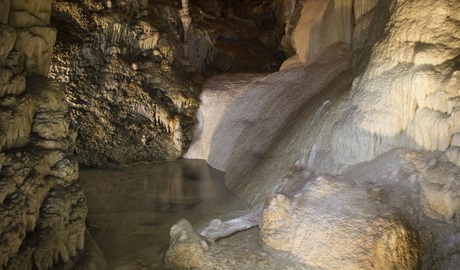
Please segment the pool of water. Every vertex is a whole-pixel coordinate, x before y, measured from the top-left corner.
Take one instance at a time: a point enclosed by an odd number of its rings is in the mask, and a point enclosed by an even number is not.
[[[110,269],[163,269],[161,254],[169,244],[169,231],[172,225],[182,218],[186,218],[193,224],[202,224],[219,215],[238,210],[244,209],[249,206],[230,192],[224,185],[224,174],[208,166],[204,160],[180,160],[164,163],[136,165],[112,169],[81,169],[80,174],[89,209],[88,216],[88,230],[104,254],[108,265]]]

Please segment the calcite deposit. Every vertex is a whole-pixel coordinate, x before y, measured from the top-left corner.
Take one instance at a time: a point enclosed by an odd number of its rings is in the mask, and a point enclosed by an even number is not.
[[[239,243],[221,244],[230,235],[258,226],[261,230],[254,232],[263,245],[253,248],[253,253],[264,252],[272,255],[266,257],[267,262],[277,257],[288,258],[281,269],[444,269],[455,268],[460,261],[459,247],[458,198],[460,191],[458,183],[459,169],[438,153],[430,154],[411,150],[397,149],[383,155],[370,162],[357,164],[340,175],[318,175],[300,163],[291,165],[291,170],[265,198],[251,209],[232,219],[227,218],[211,220],[207,226],[195,230],[190,224],[183,220],[172,227],[170,247],[166,253],[165,262],[180,269],[187,269],[192,266],[201,269],[246,269],[247,261],[254,265],[259,264],[252,253],[242,257],[243,262],[226,260],[220,253],[226,252],[228,257],[236,256]],[[436,186],[433,179],[442,179]]]
[[[395,147],[405,147],[419,150],[444,152],[450,161],[458,165],[458,106],[457,101],[460,87],[456,63],[460,52],[459,39],[460,28],[456,24],[460,6],[457,1],[437,1],[435,10],[431,8],[432,1],[398,1],[354,2],[355,27],[352,41],[353,49],[350,74],[354,77],[351,88],[345,81],[339,83],[339,77],[329,77],[331,70],[339,70],[343,59],[340,53],[336,56],[324,49],[322,53],[304,63],[299,55],[296,60],[289,60],[282,70],[248,86],[228,108],[210,133],[215,135],[205,144],[202,156],[213,166],[227,171],[227,183],[240,195],[250,200],[254,200],[253,190],[259,190],[260,195],[269,190],[287,171],[289,165],[301,159],[317,172],[337,173],[354,164],[371,159]],[[318,92],[314,98],[308,97],[302,107],[286,106],[286,99],[277,97],[276,93],[283,87],[296,92],[297,100],[310,91]],[[282,125],[273,125],[268,132],[264,131],[267,125],[257,125],[265,120],[274,121],[287,110],[291,110]],[[299,77],[296,82],[289,83],[285,80],[303,68],[323,75]],[[419,16],[421,10],[426,10],[434,19]],[[321,89],[313,90],[329,79],[332,83]],[[193,154],[196,149],[193,144],[186,156],[197,157]],[[235,147],[234,141],[241,141],[241,147]],[[313,38],[312,43],[320,41]],[[315,44],[319,49],[322,44]]]
[[[189,0],[80,0],[0,0],[0,269],[48,269],[76,259],[89,237],[85,228],[87,209],[78,178],[78,165],[105,166],[176,159],[181,157],[205,159],[213,166],[226,172],[226,182],[229,188],[252,205],[249,210],[218,217],[197,226],[183,219],[171,228],[171,241],[163,256],[166,266],[182,269],[456,269],[460,263],[460,2],[456,0]],[[96,244],[90,245],[97,255],[85,265],[100,269],[108,267]],[[208,77],[223,72],[234,74]]]
[[[204,78],[199,72],[270,71],[277,69],[283,59],[283,53],[277,48],[282,35],[282,26],[260,17],[267,9],[259,8],[258,1],[250,13],[247,6],[238,2],[213,4],[207,1],[152,1],[67,1],[61,0],[54,3],[52,22],[58,29],[57,41],[50,76],[63,83],[66,88],[67,98],[71,108],[70,117],[79,129],[76,148],[80,163],[87,165],[107,165],[128,164],[138,162],[178,159],[191,142],[199,100],[199,94]],[[274,7],[268,13],[274,15]],[[253,34],[261,31],[260,37]]]
[[[59,261],[67,261],[84,247],[85,239],[86,202],[78,180],[78,165],[73,155],[76,132],[70,123],[68,116],[68,106],[65,99],[64,90],[58,83],[43,76],[48,73],[56,32],[49,24],[51,5],[51,1],[18,1],[0,1],[0,156],[0,269],[47,269]]]
[[[218,243],[231,233],[253,226],[259,226],[262,247],[274,254],[283,254],[306,269],[455,269],[460,262],[458,214],[460,210],[459,197],[458,128],[458,102],[459,91],[458,60],[460,53],[459,1],[434,1],[319,1],[309,0],[290,5],[283,0],[284,7],[290,7],[283,47],[292,57],[285,62],[281,71],[239,87],[239,91],[232,91],[217,104],[225,104],[224,110],[218,109],[214,119],[212,106],[199,108],[202,113],[196,139],[185,156],[204,158],[213,166],[226,171],[226,183],[238,195],[253,204],[253,210],[235,219],[214,219],[205,229],[196,231],[214,243],[203,258],[202,269],[218,267],[226,261],[214,262],[212,258],[221,259],[215,250],[226,249]],[[337,39],[352,44],[352,59],[346,57],[346,50],[337,51]],[[205,89],[203,93],[203,106],[216,95]],[[335,39],[327,29],[340,30]],[[354,28],[351,36],[350,21],[353,16]],[[281,95],[292,90],[287,98]]]

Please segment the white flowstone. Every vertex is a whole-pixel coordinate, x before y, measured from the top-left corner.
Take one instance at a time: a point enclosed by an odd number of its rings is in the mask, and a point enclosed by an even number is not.
[[[319,53],[325,48],[330,45],[337,42],[342,42],[351,43],[353,23],[352,16],[352,0],[315,0],[313,1],[305,1],[300,18],[294,30],[292,44],[302,62],[306,63],[313,57]]]

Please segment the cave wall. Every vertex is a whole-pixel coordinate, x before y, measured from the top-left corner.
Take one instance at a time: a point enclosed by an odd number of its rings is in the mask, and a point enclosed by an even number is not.
[[[299,57],[281,70],[257,81],[248,83],[238,92],[231,91],[220,101],[210,88],[203,91],[202,123],[198,137],[187,155],[205,157],[211,165],[226,171],[226,182],[235,193],[253,205],[253,209],[236,218],[228,220],[213,219],[200,235],[213,242],[219,233],[224,237],[252,226],[258,226],[264,251],[283,251],[283,257],[302,261],[307,266],[294,269],[450,269],[459,266],[460,182],[458,148],[460,78],[459,74],[460,38],[460,1],[411,0],[402,1],[382,0],[378,1],[352,1],[355,21],[352,60],[347,62],[345,50],[341,53],[328,46],[303,64]],[[212,253],[218,249],[228,256],[228,244],[199,245],[203,238],[194,238],[193,231],[186,228],[182,220],[171,228],[170,258],[177,254],[179,265],[188,263],[193,267],[214,268],[222,259]],[[209,100],[226,106],[224,111],[216,110]],[[310,4],[325,4],[321,1],[309,0]],[[311,20],[313,29],[318,21]],[[211,121],[211,129],[205,126]],[[218,118],[211,116],[217,111]],[[314,91],[309,98],[306,93]]]
[[[46,269],[59,260],[66,261],[84,246],[84,240],[86,209],[86,203],[78,181],[78,164],[72,155],[76,133],[70,125],[63,89],[57,83],[46,78],[50,65],[56,33],[56,29],[50,26],[51,0],[16,1],[2,0],[0,4],[0,269]]]
[[[427,1],[373,1],[374,5],[355,0],[356,23],[354,35],[353,72],[355,76],[350,92],[339,97],[324,99],[324,106],[311,104],[310,108],[300,112],[281,138],[265,154],[265,158],[252,169],[243,184],[236,188],[238,194],[252,201],[254,197],[249,191],[257,190],[271,191],[293,164],[303,164],[321,173],[339,173],[348,167],[357,163],[370,160],[394,148],[401,147],[429,151],[442,151],[450,161],[458,165],[458,130],[460,126],[458,118],[458,100],[460,85],[458,66],[460,29],[457,24],[460,8],[458,1]],[[242,181],[239,179],[228,179],[229,183]],[[429,19],[421,14],[432,14]]]
[[[76,149],[80,164],[101,166],[176,159],[180,157],[191,141],[195,122],[195,114],[199,104],[199,93],[204,79],[202,72],[270,71],[277,69],[283,60],[273,56],[275,52],[280,52],[278,45],[282,35],[282,26],[267,21],[263,8],[267,5],[268,1],[256,1],[247,9],[238,1],[189,1],[190,22],[188,43],[185,39],[180,14],[182,7],[181,1],[137,0],[114,1],[90,0],[79,1],[58,0],[53,3],[52,22],[58,29],[56,46],[49,75],[65,85],[67,101],[70,105],[70,117],[78,126]],[[271,7],[267,14],[274,14],[275,9]]]
[[[290,112],[288,117],[279,125],[272,121],[270,132],[265,132],[257,123],[275,119],[286,110],[285,100],[274,95],[282,86],[293,89],[299,85],[299,91],[311,91],[321,81],[331,79],[325,75],[314,77],[312,82],[304,79],[293,82],[285,80],[300,70],[308,70],[314,65],[327,70],[327,60],[322,60],[321,52],[304,63],[299,58],[282,71],[272,74],[263,80],[247,86],[245,91],[230,105],[218,124],[205,137],[211,138],[202,155],[211,165],[227,171],[226,182],[239,195],[251,202],[274,190],[293,165],[307,166],[319,173],[339,173],[357,163],[370,160],[394,148],[402,147],[426,151],[441,151],[451,163],[458,164],[459,105],[458,101],[460,85],[458,66],[460,33],[459,20],[460,2],[449,0],[399,1],[382,0],[378,1],[353,1],[354,28],[352,41],[353,49],[350,65],[353,82],[350,86],[345,83],[331,84],[321,90],[305,104]],[[311,21],[310,29],[324,21],[320,18]],[[311,1],[305,3],[323,5],[322,1]],[[298,5],[292,14],[293,19],[299,11]],[[336,11],[329,8],[329,15],[324,17],[332,16]],[[263,98],[257,95],[257,91],[264,91]],[[252,104],[242,109],[243,104]],[[421,14],[432,14],[429,18]],[[305,40],[312,43],[318,40]],[[307,20],[300,17],[298,21]]]
[[[78,130],[75,150],[78,156],[80,164],[102,166],[174,159],[179,157],[191,138],[191,128],[194,122],[199,84],[182,69],[178,70],[183,54],[183,49],[180,41],[182,34],[178,2],[149,5],[149,1],[68,1],[60,0],[53,3],[52,22],[58,29],[57,40],[49,76],[62,83],[65,88],[67,102],[70,106],[70,119],[76,123]]]

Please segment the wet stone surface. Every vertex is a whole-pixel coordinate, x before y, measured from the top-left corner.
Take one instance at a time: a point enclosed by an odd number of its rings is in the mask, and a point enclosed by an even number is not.
[[[112,169],[81,169],[80,174],[89,209],[88,216],[88,229],[94,239],[104,253],[109,269],[163,269],[161,255],[169,245],[169,232],[172,225],[182,218],[186,218],[194,224],[206,222],[211,218],[233,211],[247,208],[246,203],[239,199],[226,189],[223,179],[223,173],[208,166],[203,160],[183,160],[163,163],[137,165]]]

